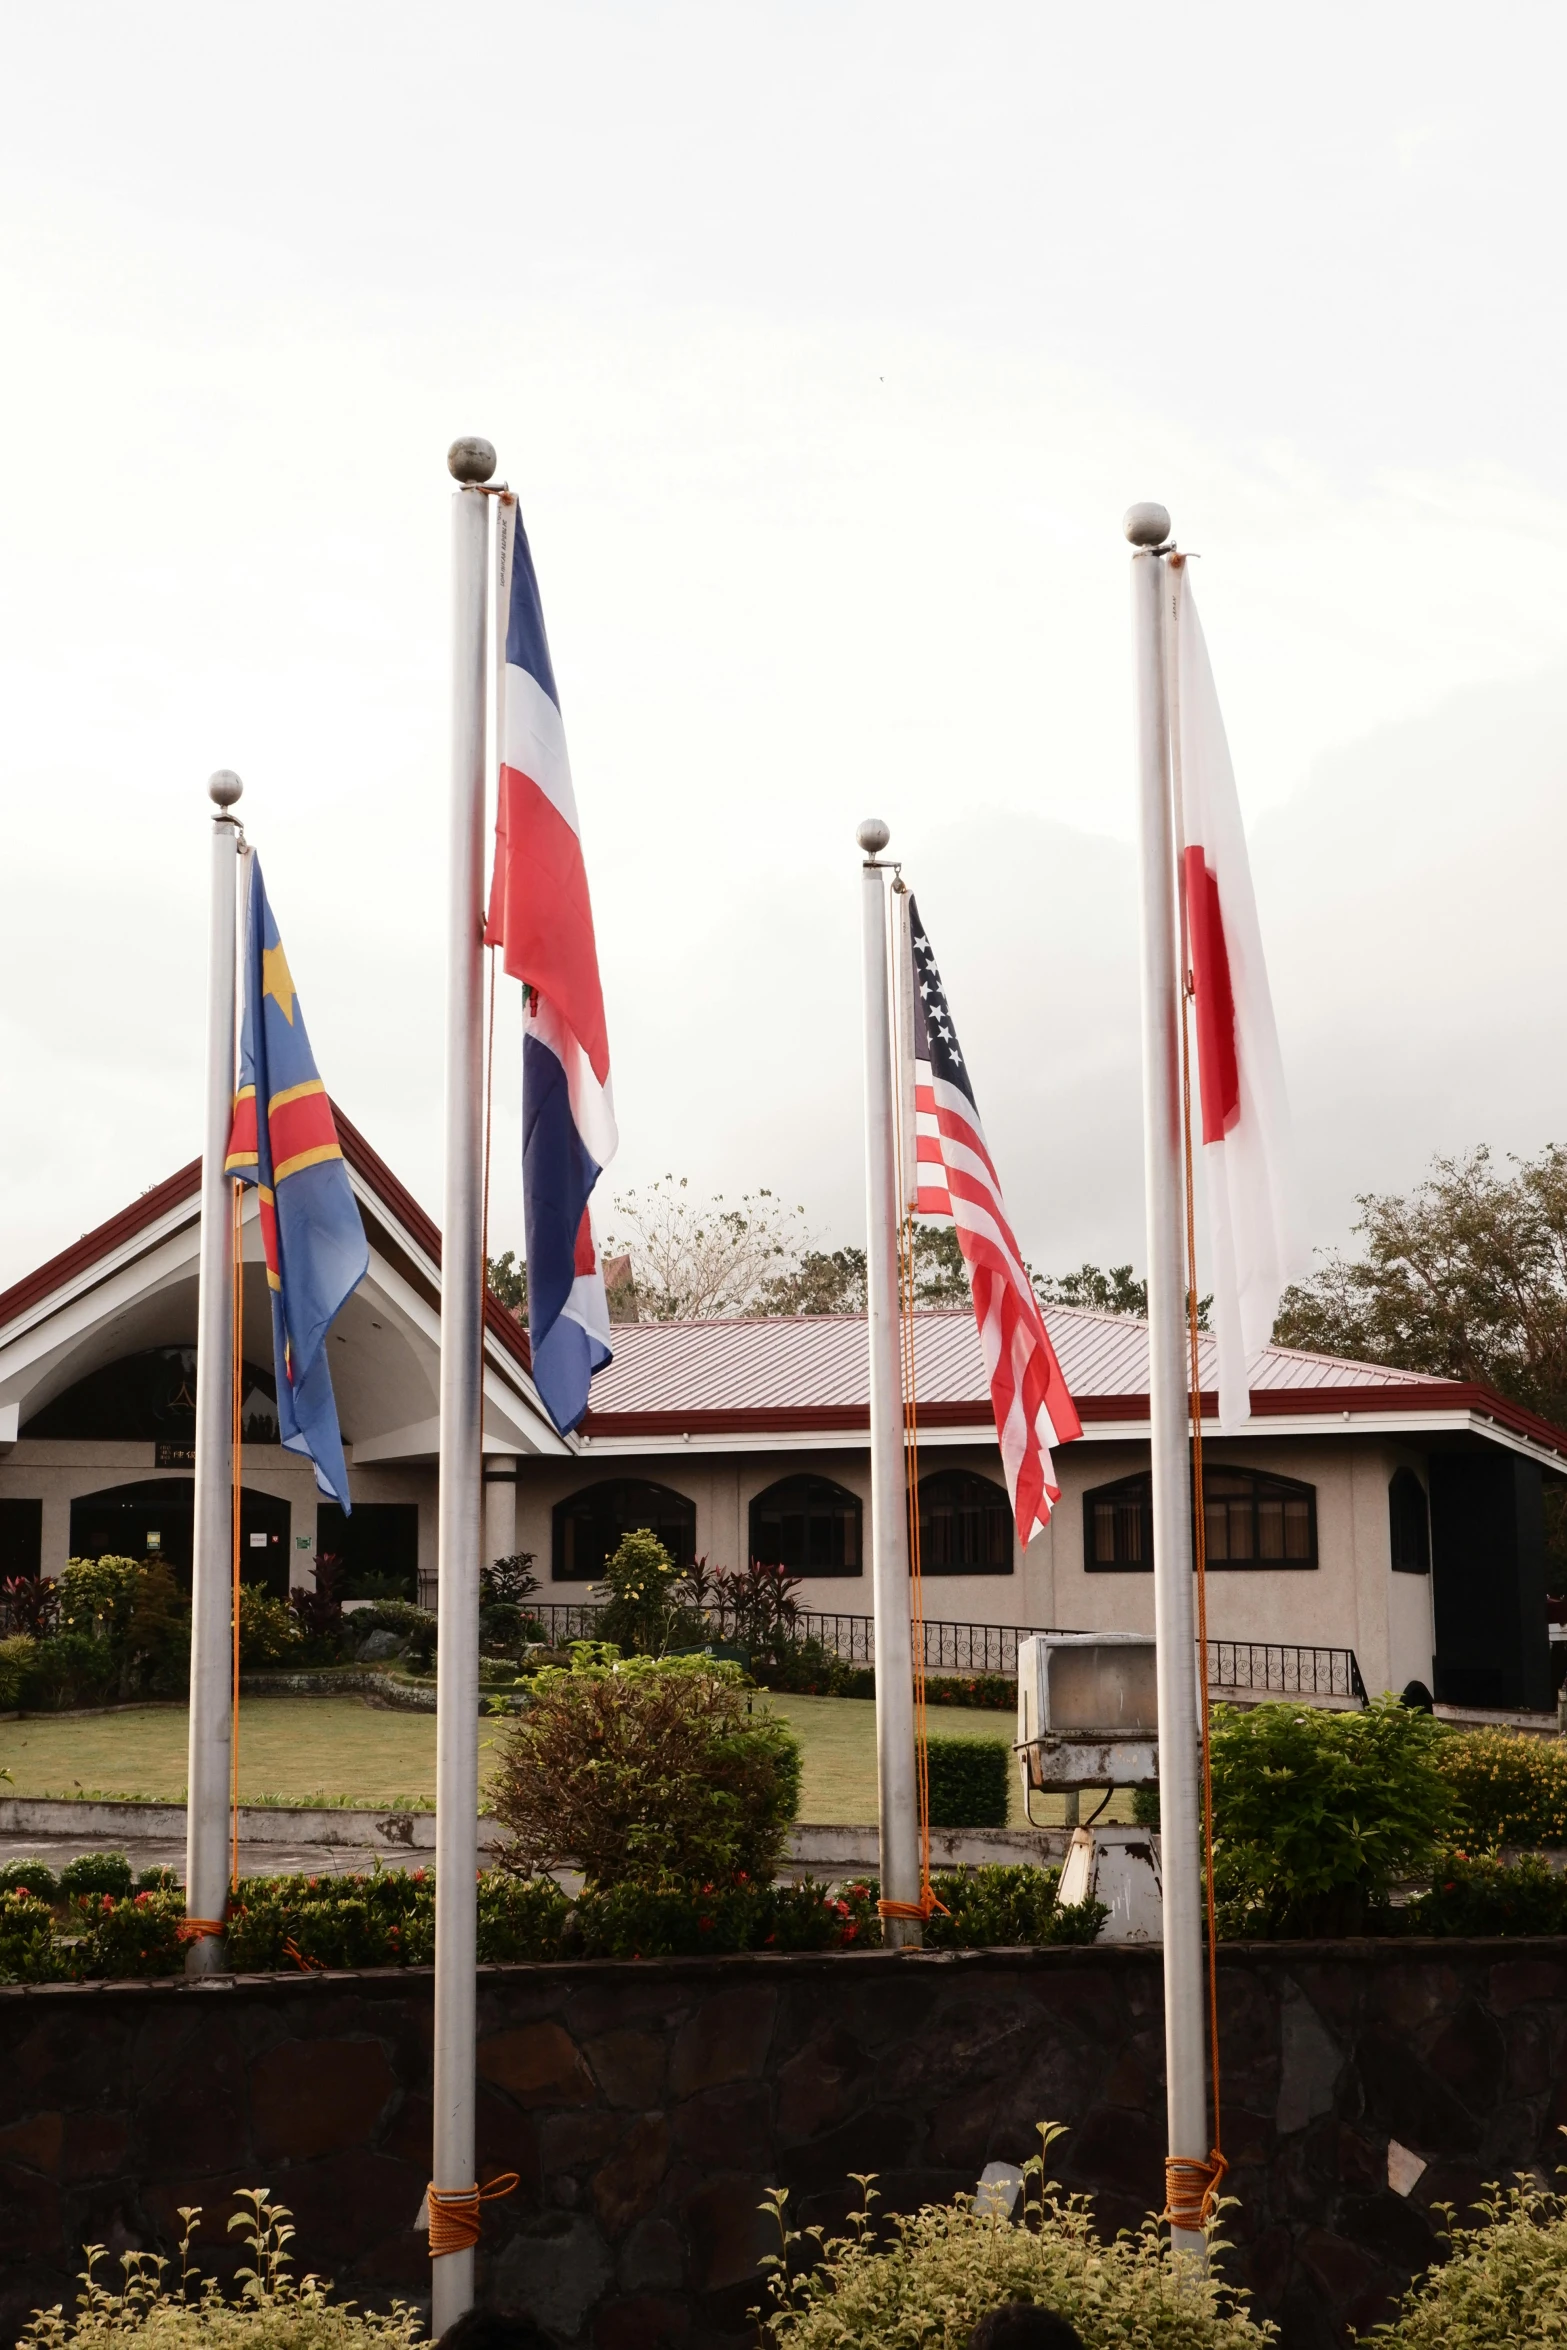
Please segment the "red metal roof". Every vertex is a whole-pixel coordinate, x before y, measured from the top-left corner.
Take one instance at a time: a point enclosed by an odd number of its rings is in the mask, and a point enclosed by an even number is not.
[[[589,1437],[846,1431],[869,1427],[865,1318],[821,1316],[616,1325],[614,1362],[594,1381],[593,1404],[581,1431]],[[1484,1388],[1341,1358],[1270,1346],[1253,1368],[1252,1408],[1256,1417],[1303,1416],[1340,1418],[1349,1413],[1476,1411],[1567,1456],[1567,1434]],[[1045,1319],[1084,1424],[1146,1420],[1149,1331],[1141,1320],[1089,1310],[1052,1306]],[[973,1315],[964,1310],[924,1312],[917,1317],[916,1363],[920,1418],[929,1427],[990,1426],[992,1409]],[[1215,1341],[1199,1341],[1204,1416],[1217,1416]]]

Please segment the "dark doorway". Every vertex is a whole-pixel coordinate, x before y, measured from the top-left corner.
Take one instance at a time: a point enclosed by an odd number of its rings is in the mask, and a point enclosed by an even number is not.
[[[7,1498],[0,1501],[0,1579],[15,1577],[37,1577],[41,1562],[42,1503],[39,1499]]]
[[[1542,1472],[1534,1463],[1489,1447],[1435,1454],[1430,1462],[1430,1505],[1435,1641],[1435,1694],[1439,1701],[1457,1705],[1547,1711],[1554,1705],[1545,1600]]]
[[[168,1560],[182,1583],[189,1583],[193,1540],[193,1480],[186,1478],[140,1480],[76,1499],[71,1505],[70,1555],[87,1558],[109,1555],[139,1559],[156,1557]],[[290,1504],[244,1487],[241,1514],[241,1574],[244,1581],[265,1586],[272,1595],[287,1598],[289,1583]]]

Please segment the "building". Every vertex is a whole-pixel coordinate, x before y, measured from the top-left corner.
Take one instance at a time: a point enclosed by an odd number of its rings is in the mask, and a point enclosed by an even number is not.
[[[1242,1433],[1206,1430],[1211,1634],[1222,1641],[1352,1650],[1368,1689],[1423,1681],[1451,1704],[1542,1709],[1553,1697],[1544,1592],[1543,1481],[1567,1478],[1567,1435],[1482,1388],[1277,1348],[1255,1365],[1252,1420]],[[867,1616],[868,1412],[863,1321],[846,1317],[623,1324],[582,1432],[562,1440],[531,1390],[526,1333],[492,1298],[485,1323],[485,1552],[532,1552],[545,1599],[586,1601],[604,1556],[628,1527],[652,1525],[684,1562],[777,1559],[801,1577],[806,1606],[825,1613]],[[194,1163],[0,1297],[0,1572],[56,1573],[71,1554],[156,1552],[189,1571],[199,1168]],[[1062,1496],[1050,1528],[1023,1553],[1013,1537],[975,1329],[967,1312],[921,1314],[917,1334],[921,1519],[927,1617],[948,1623],[1144,1630],[1152,1628],[1146,1327],[1127,1317],[1053,1308],[1048,1320],[1085,1432],[1056,1456]],[[279,1591],[312,1578],[317,1553],[338,1555],[356,1592],[434,1590],[440,1235],[342,1113],[338,1128],[370,1245],[370,1272],[334,1328],[332,1365],[352,1477],[352,1518],[318,1501],[309,1467],[277,1446],[267,1299],[252,1192],[246,1195],[243,1542],[255,1576]]]

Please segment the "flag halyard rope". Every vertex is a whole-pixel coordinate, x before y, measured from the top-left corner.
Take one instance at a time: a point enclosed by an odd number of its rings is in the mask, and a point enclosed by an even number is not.
[[[231,1890],[237,1892],[239,1881],[239,1746],[242,1481],[243,1306],[243,1187],[237,1182],[232,1184],[232,1226],[231,1499],[231,1608],[232,1612],[231,1741]]]

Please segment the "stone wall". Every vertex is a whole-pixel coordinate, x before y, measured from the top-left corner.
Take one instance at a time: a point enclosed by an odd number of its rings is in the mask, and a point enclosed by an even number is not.
[[[1067,1950],[949,1955],[878,1954],[496,1968],[480,1970],[480,2176],[519,2170],[521,2190],[487,2209],[481,2294],[530,2304],[564,2341],[604,2350],[749,2343],[765,2189],[785,2184],[804,2220],[841,2216],[850,2171],[874,2171],[894,2208],[971,2188],[987,2159],[1025,2157],[1037,2119],[1067,2121],[1059,2168],[1067,2183],[1095,2191],[1107,2227],[1133,2222],[1160,2196],[1163,2125],[1161,1977],[1157,1951]],[[0,2304],[6,2341],[29,2309],[69,2295],[82,2241],[169,2248],[179,2204],[204,2204],[209,2266],[234,2265],[222,2229],[235,2186],[266,2183],[296,2211],[301,2256],[365,2299],[427,2291],[424,2239],[412,2229],[428,2165],[431,1980],[425,1972],[0,1991]],[[1376,2317],[1436,2246],[1430,2208],[1513,2168],[1555,2169],[1567,2106],[1567,1942],[1280,1945],[1223,1951],[1225,2140],[1239,2197],[1232,2267],[1295,2350],[1341,2342]],[[1406,2195],[1388,2186],[1390,2140],[1427,2165]]]

